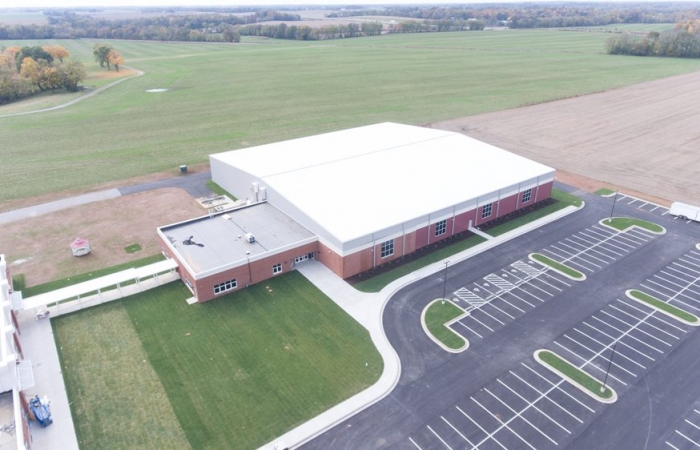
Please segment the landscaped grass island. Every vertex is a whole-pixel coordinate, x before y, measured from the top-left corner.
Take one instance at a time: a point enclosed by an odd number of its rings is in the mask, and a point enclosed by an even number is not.
[[[657,224],[647,221],[639,219],[622,217],[613,217],[615,218],[601,220],[600,223],[605,226],[615,229],[619,231],[624,231],[632,227],[637,227],[655,234],[663,234],[666,232],[665,228]]]
[[[604,386],[602,382],[593,377],[589,374],[552,351],[542,349],[536,351],[534,354],[535,359],[546,368],[562,377],[581,390],[593,398],[604,403],[614,403],[617,399],[617,393],[609,386]]]
[[[636,301],[643,303],[652,308],[675,319],[692,326],[696,326],[700,325],[700,318],[686,311],[639,290],[633,289],[626,291],[626,296]]]
[[[294,271],[204,304],[188,305],[184,300],[192,294],[180,283],[173,283],[120,300],[53,319],[52,324],[77,434],[81,448],[121,448],[138,449],[165,448],[230,449],[257,448],[376,382],[383,371],[383,363],[366,330],[298,273]]]
[[[421,317],[421,323],[424,329],[431,339],[448,352],[457,353],[461,352],[467,349],[469,345],[468,341],[450,329],[447,325],[456,320],[462,316],[466,315],[465,311],[447,299],[436,299],[429,303],[423,310]]]
[[[582,281],[586,279],[585,274],[567,265],[554,260],[540,253],[533,253],[529,255],[529,259],[539,263],[573,280]]]

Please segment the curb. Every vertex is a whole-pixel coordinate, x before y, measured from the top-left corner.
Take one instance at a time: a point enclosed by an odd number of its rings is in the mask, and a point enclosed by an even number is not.
[[[423,308],[421,315],[421,325],[424,332],[430,339],[444,350],[450,353],[457,354],[462,352],[468,349],[470,345],[470,342],[462,336],[446,326],[457,321],[469,315],[469,313],[448,299],[439,298],[432,301]],[[447,301],[463,311],[463,313],[451,320],[443,324],[449,331],[458,336],[464,341],[464,345],[456,350],[448,347],[433,335],[429,330],[425,322],[425,317],[430,306],[439,301]]]

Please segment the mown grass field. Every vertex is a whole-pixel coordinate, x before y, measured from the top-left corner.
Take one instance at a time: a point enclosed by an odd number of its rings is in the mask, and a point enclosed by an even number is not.
[[[52,320],[73,415],[81,448],[140,449],[166,448],[225,449],[254,449],[374,383],[383,371],[383,364],[366,331],[297,272],[290,273],[205,304],[189,306],[185,300],[190,294],[181,283],[174,283],[125,299]]]
[[[700,69],[699,62],[679,59],[612,56],[602,53],[609,33],[544,30],[498,31],[383,36],[320,42],[303,42],[245,39],[242,45],[119,41],[109,42],[125,56],[126,64],[147,72],[90,99],[61,110],[32,115],[0,118],[0,133],[3,137],[0,203],[54,191],[85,188],[101,183],[207,161],[208,154],[323,132],[384,121],[420,124],[521,106],[595,92]],[[61,44],[83,61],[92,61],[93,39],[65,41],[20,42],[24,45]],[[164,93],[145,93],[154,87],[171,89]]]

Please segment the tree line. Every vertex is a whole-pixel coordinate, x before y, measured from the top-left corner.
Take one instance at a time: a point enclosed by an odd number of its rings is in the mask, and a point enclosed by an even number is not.
[[[70,55],[66,49],[60,46],[48,46],[20,47],[14,46],[0,49],[0,104],[8,103],[31,95],[37,92],[51,89],[52,91],[62,88],[72,92],[77,91],[79,83],[86,79],[86,72],[82,63],[72,59],[67,59]]]
[[[609,38],[606,43],[606,53],[639,56],[652,56],[694,58],[700,58],[700,19],[679,22],[674,29],[661,32],[651,32],[644,36],[623,34]]]
[[[284,23],[277,25],[249,25],[238,28],[240,35],[253,36],[259,36],[280,39],[302,40],[306,41],[311,40],[337,39],[364,36],[373,36],[381,34],[382,30],[382,24],[375,22],[366,22],[359,24],[346,24],[330,25],[318,27],[288,25]]]
[[[550,4],[523,3],[511,5],[501,4],[479,4],[467,6],[391,6],[374,9],[356,8],[330,13],[326,17],[383,16],[393,16],[427,20],[458,20],[477,19],[489,26],[507,26],[511,28],[534,28],[588,26],[599,26],[613,24],[636,23],[674,23],[692,17],[698,17],[700,11],[696,3],[668,3],[630,4],[612,3],[608,4],[594,3],[572,3]]]
[[[97,38],[95,39],[129,39],[134,40],[235,42],[237,31],[234,26],[274,20],[297,21],[301,19],[299,15],[271,10],[261,10],[249,15],[241,16],[215,13],[211,14],[166,15],[153,17],[122,19],[107,19],[66,11],[47,11],[48,24],[40,25],[35,24],[29,25],[20,24],[14,25],[0,24],[0,40]]]

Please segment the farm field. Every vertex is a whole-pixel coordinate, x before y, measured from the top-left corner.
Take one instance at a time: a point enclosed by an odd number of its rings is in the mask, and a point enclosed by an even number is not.
[[[80,446],[85,449],[104,448],[142,449],[163,448],[229,449],[256,448],[374,383],[382,372],[382,360],[364,329],[296,271],[204,304],[188,305],[185,301],[190,292],[180,283],[172,283],[125,299],[53,319],[52,323]]]
[[[3,137],[0,200],[0,210],[6,202],[64,190],[84,190],[102,183],[173,169],[177,165],[203,163],[211,153],[384,121],[421,124],[512,108],[613,89],[631,84],[699,70],[697,61],[610,56],[602,53],[608,33],[577,33],[549,30],[521,31],[516,30],[413,35],[395,35],[320,42],[298,42],[246,39],[239,45],[111,41],[124,56],[127,64],[146,73],[68,108],[40,114],[0,118],[0,133]],[[21,42],[25,45],[60,44],[84,61],[91,61],[93,40]],[[152,88],[168,88],[164,93],[145,93]]]

